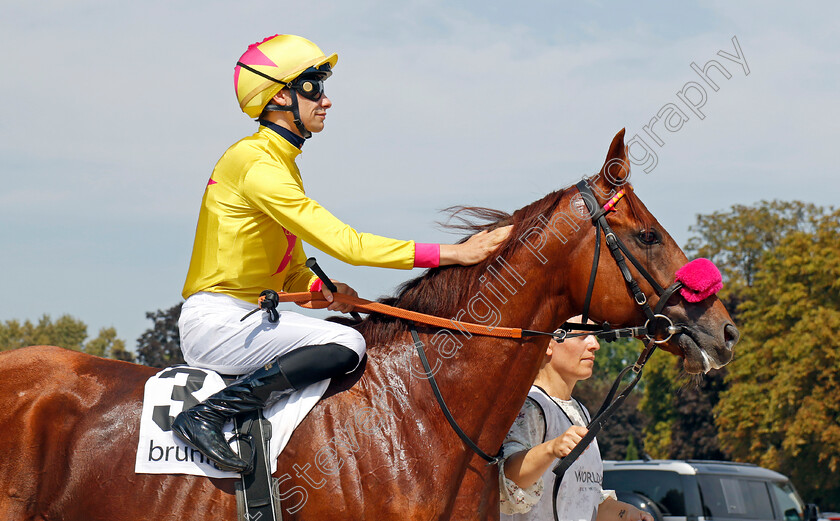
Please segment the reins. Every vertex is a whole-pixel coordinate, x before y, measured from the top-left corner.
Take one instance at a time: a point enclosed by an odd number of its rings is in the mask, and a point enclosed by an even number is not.
[[[482,451],[478,446],[460,427],[447,406],[437,383],[425,353],[424,345],[420,338],[413,324],[410,330],[415,347],[424,369],[425,375],[430,384],[434,395],[444,415],[451,427],[468,448],[486,461],[488,465],[497,465],[503,458],[500,451],[496,456],[491,456]]]
[[[610,328],[608,324],[598,325],[566,322],[553,332],[499,326],[495,327],[455,320],[413,311],[339,293],[333,293],[334,301],[352,304],[357,310],[368,313],[376,313],[406,320],[410,322],[441,328],[449,328],[453,327],[462,332],[479,335],[499,338],[520,339],[535,336],[551,336],[560,343],[567,338],[573,338],[581,336],[594,335],[607,341],[613,341],[619,338],[629,338],[645,334],[645,327],[617,328]],[[330,304],[321,292],[294,292],[290,293],[279,293],[276,298],[270,298],[267,302],[293,302],[307,309],[320,309]],[[585,333],[569,333],[573,330],[586,331]]]
[[[395,307],[361,298],[338,293],[332,293],[335,302],[352,304],[359,311],[370,313],[377,313],[431,326],[442,328],[449,328],[454,327],[464,332],[480,335],[501,338],[521,339],[526,330],[507,327],[490,327],[478,324],[458,321]],[[279,302],[294,302],[304,308],[315,309],[326,307],[329,303],[321,292],[300,292],[298,293],[279,293]],[[533,332],[535,333],[552,335],[552,333]]]

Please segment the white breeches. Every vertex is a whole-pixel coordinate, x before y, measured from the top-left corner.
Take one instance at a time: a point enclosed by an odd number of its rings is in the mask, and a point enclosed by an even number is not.
[[[258,306],[223,294],[200,292],[189,297],[183,305],[179,321],[181,348],[188,365],[210,369],[225,374],[237,375],[250,373],[279,356],[304,346],[334,343],[342,345],[356,352],[361,360],[366,350],[365,340],[357,331],[347,326],[310,317],[289,311],[279,311],[279,322],[273,323],[269,322],[267,313],[257,312],[241,322],[243,316]]]

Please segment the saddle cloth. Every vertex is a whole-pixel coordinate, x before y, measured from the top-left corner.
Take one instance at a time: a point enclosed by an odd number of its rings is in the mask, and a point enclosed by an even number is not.
[[[136,473],[165,474],[188,474],[219,478],[238,478],[240,474],[220,470],[197,450],[175,438],[171,430],[171,423],[179,413],[202,401],[227,386],[221,376],[213,371],[189,366],[174,366],[160,371],[146,382],[145,387],[135,470]],[[326,379],[284,396],[268,404],[263,412],[265,417],[271,424],[272,434],[269,447],[269,455],[272,473],[276,471],[277,458],[288,442],[294,430],[319,400],[328,387],[330,380]],[[226,424],[224,431],[227,438],[232,437],[233,425],[232,421]],[[235,442],[232,447],[237,451]]]

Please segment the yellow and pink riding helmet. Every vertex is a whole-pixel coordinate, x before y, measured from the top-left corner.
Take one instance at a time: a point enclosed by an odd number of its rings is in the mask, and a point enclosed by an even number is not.
[[[336,53],[326,56],[316,44],[302,37],[293,35],[274,35],[250,46],[237,62],[234,73],[234,85],[241,110],[252,118],[257,118],[265,110],[288,110],[293,112],[296,124],[305,138],[310,136],[300,121],[296,94],[299,93],[307,98],[317,100],[323,92],[323,80],[330,76],[332,68],[336,65],[338,58]],[[284,87],[291,88],[292,94],[292,107],[284,107],[270,104],[273,97]]]

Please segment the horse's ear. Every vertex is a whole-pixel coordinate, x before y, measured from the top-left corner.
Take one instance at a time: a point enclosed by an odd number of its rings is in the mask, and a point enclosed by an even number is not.
[[[624,141],[625,129],[621,129],[614,137],[611,144],[606,158],[598,179],[597,184],[604,188],[606,192],[611,192],[613,188],[624,185],[628,180],[630,173],[630,166],[627,156],[626,147]]]

